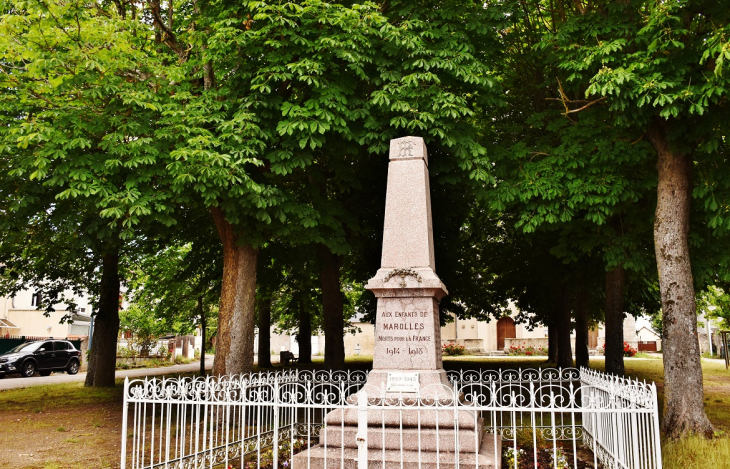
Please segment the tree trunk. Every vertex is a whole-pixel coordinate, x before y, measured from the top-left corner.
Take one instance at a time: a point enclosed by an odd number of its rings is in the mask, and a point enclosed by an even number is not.
[[[580,369],[582,367],[589,368],[589,296],[584,286],[580,286],[578,293],[575,311],[576,330],[575,339],[575,357],[576,367]]]
[[[200,321],[201,329],[201,336],[202,345],[201,343],[200,364],[200,368],[199,372],[200,376],[205,376],[206,372],[205,367],[205,360],[206,356],[205,352],[206,344],[206,318],[204,306],[202,297],[198,297],[198,309]]]
[[[297,340],[299,348],[298,362],[301,364],[311,364],[312,362],[311,356],[312,352],[311,336],[312,334],[311,318],[309,309],[304,301],[300,301],[299,306],[300,310],[299,319],[299,328],[297,336]]]
[[[571,310],[570,291],[567,285],[563,287],[563,293],[559,306],[556,324],[557,330],[557,364],[558,368],[569,368],[573,367],[573,361],[570,332],[571,332]]]
[[[212,213],[223,247],[224,260],[222,286],[213,374],[218,375],[237,374],[253,371],[253,347],[254,337],[256,273],[258,250],[249,245],[239,245],[234,226],[227,221],[219,208],[212,208]]]
[[[550,322],[547,326],[548,330],[548,354],[547,363],[557,363],[558,359],[557,342],[557,329],[555,325],[555,320],[553,317]]]
[[[664,334],[662,346],[664,353],[665,392],[663,429],[671,438],[677,438],[689,432],[712,436],[713,428],[705,413],[703,403],[703,380],[697,332],[697,322],[695,296],[688,244],[690,205],[692,187],[691,176],[692,160],[690,156],[673,152],[667,143],[665,126],[661,123],[656,123],[650,128],[649,137],[658,153],[658,170],[657,203],[654,228],[655,248],[662,303]]]
[[[340,286],[340,259],[325,246],[320,244],[318,248],[318,255],[320,263],[320,273],[323,308],[323,324],[325,336],[325,349],[324,354],[325,368],[335,370],[344,369],[345,356],[344,341],[344,316],[343,311],[344,305],[343,296]]]
[[[94,321],[94,328],[85,386],[90,387],[113,387],[115,383],[115,375],[117,342],[119,331],[119,311],[120,289],[119,266],[119,251],[102,256],[102,274],[100,283],[98,311]]]
[[[272,368],[271,359],[270,333],[271,321],[271,297],[265,296],[259,300],[258,321],[259,336],[258,347],[258,364],[259,368]]]
[[[619,265],[606,272],[605,299],[605,368],[606,372],[615,374],[620,376],[624,375],[623,336],[623,302],[625,273],[623,267]]]

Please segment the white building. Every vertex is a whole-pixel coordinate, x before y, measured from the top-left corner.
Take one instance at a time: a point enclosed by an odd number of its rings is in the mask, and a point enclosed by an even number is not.
[[[642,349],[646,349],[650,350],[653,348],[652,343],[655,345],[655,350],[658,351],[662,350],[661,345],[662,341],[661,336],[649,327],[647,326],[642,326],[636,333],[639,340],[642,346]]]
[[[39,294],[31,290],[25,290],[20,292],[13,298],[0,297],[0,337],[8,337],[17,336],[62,338],[88,336],[90,327],[90,320],[91,308],[87,297],[73,297],[77,308],[73,324],[62,322],[62,318],[70,314],[67,306],[63,304],[54,305],[55,311],[46,316],[43,309],[39,310],[38,306],[40,298]]]

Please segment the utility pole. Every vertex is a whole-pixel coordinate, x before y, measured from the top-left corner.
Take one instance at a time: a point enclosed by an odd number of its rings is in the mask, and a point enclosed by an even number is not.
[[[714,355],[713,351],[713,347],[711,331],[710,320],[707,313],[705,312],[704,314],[707,333],[709,345],[710,356]],[[713,311],[716,307],[712,305],[708,307],[708,310]]]

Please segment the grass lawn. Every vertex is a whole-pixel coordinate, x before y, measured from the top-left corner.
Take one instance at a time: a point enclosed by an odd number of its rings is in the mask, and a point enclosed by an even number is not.
[[[115,389],[84,389],[82,382],[0,391],[0,468],[50,469],[118,468],[121,432],[122,402],[122,381],[118,380]],[[663,442],[664,469],[730,468],[730,371],[726,371],[723,364],[703,359],[706,412],[721,436],[713,440],[691,438],[678,442]],[[444,357],[445,369],[481,369],[545,367],[541,358]],[[626,370],[630,376],[657,382],[660,404],[663,398],[662,359],[626,359]],[[347,362],[351,369],[370,369],[372,357],[354,357]],[[315,357],[315,364],[299,368],[322,368],[322,362]],[[603,360],[593,360],[592,367],[603,370]]]

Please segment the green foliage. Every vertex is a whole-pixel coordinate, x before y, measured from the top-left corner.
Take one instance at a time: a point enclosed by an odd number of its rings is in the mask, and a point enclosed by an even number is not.
[[[650,315],[651,322],[651,326],[653,330],[663,337],[663,314],[661,310],[659,310]]]
[[[129,351],[137,355],[149,355],[151,349],[157,342],[157,338],[167,332],[168,328],[167,324],[154,316],[148,311],[136,305],[132,305],[120,312],[120,330],[124,332],[129,332],[134,335],[129,339]]]
[[[261,294],[270,295],[271,301],[271,316],[272,322],[278,332],[298,333],[300,326],[300,318],[308,317],[311,334],[317,334],[321,331],[323,323],[321,292],[316,264],[313,258],[311,250],[297,250],[293,252],[285,249],[278,252],[282,257],[277,256],[267,269],[276,269],[277,280],[264,286]]]
[[[291,460],[292,456],[306,449],[309,444],[309,440],[301,439],[291,440],[285,439],[280,444],[278,448],[269,448],[262,450],[260,456],[256,455],[255,460],[250,456],[244,459],[246,469],[279,469],[273,467],[274,457],[273,451],[277,451],[277,457],[279,464],[278,468],[286,468],[291,466]]]
[[[337,200],[337,192],[323,199],[302,188],[330,173],[337,191],[360,185],[357,171],[369,153],[383,154],[391,137],[416,132],[448,149],[463,168],[479,173],[474,164],[484,153],[465,117],[471,116],[479,91],[491,84],[487,68],[476,56],[472,36],[491,34],[469,14],[480,9],[445,1],[443,9],[457,16],[446,18],[406,3],[395,3],[384,13],[375,3],[347,6],[311,0],[297,3],[246,2],[242,5],[211,4],[198,14],[180,18],[165,39],[172,52],[185,55],[184,63],[166,69],[176,81],[171,98],[165,105],[156,138],[170,143],[170,163],[166,166],[174,193],[194,198],[207,206],[221,206],[229,222],[239,226],[248,241],[261,246],[271,233],[319,242],[326,238],[338,254],[347,251],[343,221],[348,212],[326,200]],[[328,237],[317,236],[319,226],[327,227]],[[365,155],[356,147],[366,146]]]
[[[98,237],[119,236],[123,239],[133,237],[135,229],[148,218],[171,224],[170,192],[157,190],[160,176],[165,174],[164,165],[157,164],[160,153],[165,151],[165,143],[154,138],[154,124],[161,106],[155,91],[165,81],[156,71],[160,64],[148,41],[151,31],[140,28],[138,22],[125,21],[101,8],[90,8],[82,2],[39,2],[31,1],[7,2],[0,26],[3,40],[2,59],[6,72],[0,75],[0,84],[5,91],[0,97],[2,127],[0,139],[8,181],[34,194],[40,186],[59,203],[72,200],[77,201],[76,210],[87,210],[102,220],[86,228]],[[9,209],[16,212],[29,208],[40,201],[24,191],[10,194]]]
[[[721,329],[726,329],[730,328],[730,296],[726,293],[725,289],[715,286],[710,286],[698,295],[698,313],[703,312],[707,317],[719,320]]]
[[[516,346],[512,345],[507,351],[507,354],[511,356],[547,356],[548,350],[542,347],[524,346]]]
[[[7,1],[3,20],[3,63],[12,73],[2,73],[0,150],[7,173],[2,183],[4,232],[23,233],[22,226],[44,224],[45,236],[56,231],[56,245],[76,249],[44,250],[44,256],[17,248],[28,242],[27,236],[2,242],[11,252],[4,263],[16,289],[30,282],[22,280],[22,258],[43,258],[46,266],[58,265],[59,292],[69,285],[70,266],[79,289],[95,290],[100,255],[128,248],[135,251],[185,216],[178,211],[221,207],[242,241],[261,247],[274,236],[286,242],[324,243],[337,255],[370,245],[379,217],[358,218],[372,188],[384,179],[383,158],[389,139],[409,133],[423,134],[432,149],[432,172],[440,181],[458,182],[457,174],[478,181],[488,180],[484,147],[478,143],[474,122],[477,106],[495,102],[494,83],[487,61],[494,32],[488,26],[491,20],[482,7],[458,1],[443,1],[435,11],[428,2],[392,2],[387,9],[369,1],[361,5],[337,5],[315,0],[288,3],[246,2],[242,5],[208,4],[199,8],[183,3],[173,12],[127,4],[47,3]],[[138,267],[163,248],[146,247],[145,259],[124,258],[123,264],[131,269],[135,301],[159,312],[163,308],[151,299],[164,297],[152,290],[145,300],[139,287],[144,283],[151,291],[157,282],[139,280],[148,274]],[[37,285],[57,273],[38,263],[25,271],[38,273]],[[36,236],[30,245],[47,247]],[[70,253],[59,263],[59,253]]]
[[[724,136],[727,132],[727,97],[730,81],[723,68],[727,52],[727,30],[730,19],[727,9],[719,2],[711,1],[686,2],[649,2],[636,0],[628,2],[611,2],[604,7],[587,9],[583,14],[571,16],[566,25],[542,43],[543,48],[555,48],[561,69],[569,73],[568,81],[588,97],[603,100],[614,123],[625,128],[632,127],[641,132],[661,121],[669,129],[668,136],[675,151],[692,155],[695,162],[695,186],[693,195],[701,208],[704,228],[721,235],[730,227],[728,215],[728,178],[724,171],[717,171],[728,152]]]
[[[220,295],[221,271],[220,260],[212,250],[218,249],[215,243],[208,244],[191,243],[180,245],[174,242],[166,247],[141,257],[131,272],[129,289],[130,307],[120,318],[128,315],[137,310],[141,316],[147,315],[149,321],[157,326],[153,335],[160,335],[164,333],[190,334],[205,321],[209,329],[214,323],[218,308],[217,303]],[[133,321],[128,325],[133,329],[144,322]],[[125,327],[125,318],[121,325]]]

